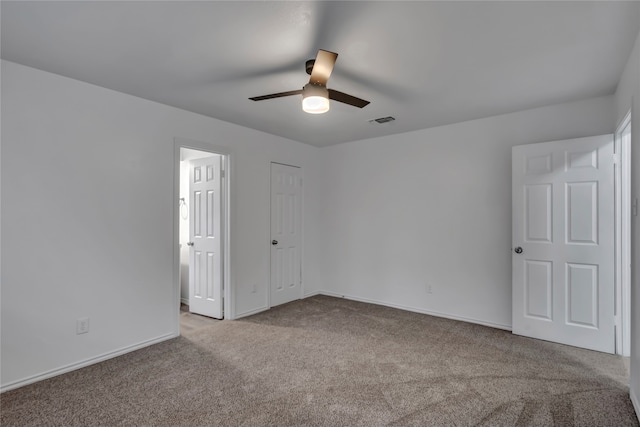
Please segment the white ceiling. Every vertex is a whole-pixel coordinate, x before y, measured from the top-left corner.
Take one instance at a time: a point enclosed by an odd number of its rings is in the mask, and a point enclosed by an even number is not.
[[[640,26],[640,2],[368,2],[204,2],[61,2],[1,1],[1,58],[313,145],[320,146],[409,131],[515,111],[613,93]],[[330,113],[312,116],[301,111],[301,96],[254,102],[249,97],[302,88],[309,78],[304,69],[305,60],[314,58],[319,48],[340,53],[328,86],[372,102],[362,110],[332,101]],[[391,115],[397,120],[384,125],[370,124],[368,120]]]

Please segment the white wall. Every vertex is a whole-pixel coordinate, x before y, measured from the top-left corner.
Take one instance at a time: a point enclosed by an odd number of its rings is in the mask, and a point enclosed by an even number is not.
[[[632,182],[631,189],[632,200],[640,200],[640,32],[627,63],[615,94],[616,115],[615,120],[616,125],[622,120],[627,112],[631,109],[632,143],[631,178]],[[630,365],[631,369],[630,382],[630,392],[637,414],[640,414],[640,266],[640,224],[638,216],[631,216],[631,258],[632,262],[631,271],[631,349]]]
[[[611,133],[613,129],[613,96],[537,109],[414,132],[338,145],[322,149],[327,188],[322,194],[323,206],[321,225],[323,232],[325,274],[322,278],[323,289],[329,293],[510,329],[511,322],[511,147],[515,145]]]
[[[233,157],[231,239],[232,275],[236,316],[266,308],[269,273],[269,161],[275,161],[302,166],[305,174],[305,292],[317,290],[317,223],[318,149],[298,143],[2,60],[2,149],[1,180],[2,188],[1,357],[0,386],[7,389],[149,343],[175,336],[178,332],[173,240],[175,200],[174,193],[174,137],[186,138],[228,148]],[[76,336],[76,318],[90,316],[90,333]],[[258,293],[251,292],[254,283],[258,286]]]

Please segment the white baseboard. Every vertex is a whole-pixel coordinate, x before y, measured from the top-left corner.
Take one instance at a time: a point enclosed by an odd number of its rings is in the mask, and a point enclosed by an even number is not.
[[[265,306],[260,308],[248,311],[238,314],[235,315],[233,319],[235,320],[238,319],[260,313],[269,309],[270,308]]]
[[[180,301],[182,304],[189,305],[189,299],[187,298],[181,298]]]
[[[510,331],[512,330],[512,326],[508,325],[485,321],[483,320],[459,316],[408,306],[390,303],[371,299],[325,291],[319,291],[317,294],[347,299],[355,301],[380,305],[423,314],[460,321],[477,324],[494,328]]]
[[[0,393],[21,387],[75,370],[101,362],[115,357],[159,343],[179,336],[179,334],[171,333],[133,345],[129,346],[78,362],[74,363],[55,369],[6,384],[0,385]]]
[[[636,413],[636,415],[639,421],[640,421],[640,401],[638,401],[638,398],[632,388],[630,388],[630,400],[631,400]]]
[[[303,295],[302,299],[308,298],[313,296],[322,294],[322,292],[320,291],[312,291],[314,292],[307,293]]]

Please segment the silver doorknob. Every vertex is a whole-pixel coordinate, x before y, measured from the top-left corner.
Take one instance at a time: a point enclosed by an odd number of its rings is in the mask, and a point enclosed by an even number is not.
[[[187,245],[190,246],[194,246],[194,242],[187,242]]]
[[[523,250],[522,247],[516,247],[514,250],[515,253],[520,254],[524,251]]]
[[[278,243],[278,241],[276,240],[272,240],[271,244],[273,245],[277,245]]]

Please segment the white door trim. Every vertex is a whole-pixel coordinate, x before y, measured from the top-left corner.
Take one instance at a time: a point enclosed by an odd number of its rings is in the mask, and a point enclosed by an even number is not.
[[[235,210],[233,193],[235,188],[233,172],[234,153],[231,149],[202,141],[198,141],[186,138],[174,137],[174,168],[173,209],[173,264],[174,298],[175,304],[173,309],[174,331],[179,335],[180,327],[180,264],[179,205],[178,201],[180,197],[180,148],[188,148],[208,152],[223,156],[225,174],[223,185],[224,212],[223,217],[223,277],[224,315],[225,319],[235,319],[233,272],[231,268],[231,244],[230,240],[233,214]]]
[[[631,341],[630,330],[631,326],[630,313],[630,293],[631,283],[630,272],[631,256],[630,252],[631,242],[631,195],[630,191],[631,181],[631,141],[622,141],[622,134],[626,127],[631,125],[631,111],[629,111],[616,129],[614,143],[614,150],[616,154],[615,175],[615,220],[616,224],[615,231],[615,266],[616,276],[615,280],[616,298],[616,353],[629,358]]]

